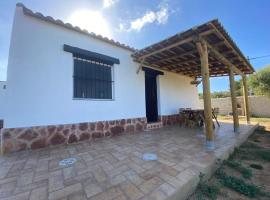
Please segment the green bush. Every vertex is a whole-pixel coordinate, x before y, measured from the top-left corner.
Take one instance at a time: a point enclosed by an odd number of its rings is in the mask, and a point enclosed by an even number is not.
[[[232,154],[231,153],[228,159],[228,160],[232,160],[236,157],[235,156],[239,154],[239,148],[234,148],[234,150]]]
[[[248,160],[259,159],[267,161],[270,161],[270,150],[262,149],[263,148],[259,149],[240,149],[239,152],[238,152],[241,158],[244,159]]]
[[[268,150],[258,150],[256,151],[255,152],[256,156],[257,156],[263,160],[268,161],[270,161],[270,151]]]
[[[199,192],[198,194],[199,198],[197,199],[204,199],[204,197],[206,197],[212,200],[216,200],[218,195],[220,191],[220,187],[218,185],[210,184],[205,181],[203,181],[203,176],[204,176],[201,172],[200,174],[200,180],[198,186],[198,188],[197,188]]]
[[[270,66],[268,66],[264,68],[256,73],[256,75],[251,75],[249,78],[249,83],[253,91],[256,95],[265,95],[270,96]]]
[[[224,161],[225,164],[230,167],[240,172],[244,178],[249,179],[252,177],[252,170],[245,167],[240,163],[232,160],[231,160]]]
[[[262,193],[258,187],[252,184],[244,183],[246,182],[242,179],[235,177],[227,175],[222,169],[218,169],[215,175],[223,185],[236,191],[246,196],[250,197],[254,197],[258,196]]]
[[[256,144],[255,144],[252,142],[248,142],[244,143],[241,147],[242,148],[247,148],[256,149],[260,149],[261,147]]]

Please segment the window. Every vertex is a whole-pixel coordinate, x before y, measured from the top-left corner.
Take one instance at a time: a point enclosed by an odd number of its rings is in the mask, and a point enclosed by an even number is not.
[[[64,43],[63,48],[64,52],[65,51],[73,54],[74,61],[74,65],[73,82],[74,82],[73,95],[74,98],[93,99],[104,99],[106,100],[113,99],[113,90],[114,86],[113,75],[113,68],[114,64],[120,64],[120,60],[116,58],[106,55],[72,46],[65,44]]]
[[[74,82],[74,98],[97,99],[113,99],[113,76],[112,72],[113,66],[108,64],[103,63],[84,59],[78,57],[74,57],[74,74],[73,78]]]

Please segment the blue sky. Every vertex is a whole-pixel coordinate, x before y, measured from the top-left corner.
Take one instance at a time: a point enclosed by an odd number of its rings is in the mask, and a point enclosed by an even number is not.
[[[136,48],[142,48],[176,33],[205,22],[217,17],[243,52],[245,56],[253,57],[270,54],[270,0],[251,1],[243,0],[184,0],[84,0],[48,0],[44,1],[30,0],[20,0],[24,5],[34,11],[42,13],[78,25],[83,26],[91,31],[96,31],[107,36]],[[0,80],[5,80],[12,23],[15,7],[17,1],[11,0],[0,0]],[[214,91],[228,90],[228,77],[222,78],[213,78],[211,81],[211,90]],[[253,60],[251,62],[255,69],[257,70],[270,63],[270,56],[268,58]],[[85,20],[87,17],[96,20]],[[201,85],[199,89],[201,92]]]

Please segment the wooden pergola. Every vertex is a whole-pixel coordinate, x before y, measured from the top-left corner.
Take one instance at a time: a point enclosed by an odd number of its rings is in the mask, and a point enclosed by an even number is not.
[[[143,49],[139,50],[132,54],[133,60],[141,64],[137,71],[138,72],[144,66],[148,66],[154,68],[181,74],[191,77],[195,79],[202,78],[203,90],[205,125],[207,142],[209,146],[213,145],[214,136],[212,122],[212,112],[210,86],[209,77],[225,76],[229,76],[234,126],[234,132],[239,132],[239,122],[237,110],[237,105],[235,89],[234,75],[241,75],[243,82],[243,91],[246,120],[248,124],[250,120],[248,97],[248,89],[246,77],[246,74],[252,74],[254,69],[233,41],[229,35],[219,22],[218,20],[213,20],[209,22],[192,28],[188,30],[175,35]]]

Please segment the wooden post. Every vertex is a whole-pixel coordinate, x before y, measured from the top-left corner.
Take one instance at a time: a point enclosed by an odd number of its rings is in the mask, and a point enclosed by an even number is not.
[[[209,76],[210,78],[209,72],[208,55],[208,51],[206,42],[203,40],[201,40],[195,43],[200,56],[201,67],[201,71],[203,87],[204,110],[205,122],[206,142],[208,150],[209,149],[214,149],[214,137],[213,128],[212,113],[211,98],[210,87],[210,83]]]
[[[231,98],[232,107],[233,117],[234,128],[234,132],[239,132],[239,123],[237,107],[237,103],[235,89],[234,72],[232,68],[230,68],[229,73],[230,86]]]
[[[246,120],[247,124],[251,123],[250,122],[250,115],[249,106],[248,91],[248,87],[247,82],[246,75],[244,75],[242,76],[243,86],[243,93],[244,105]]]

